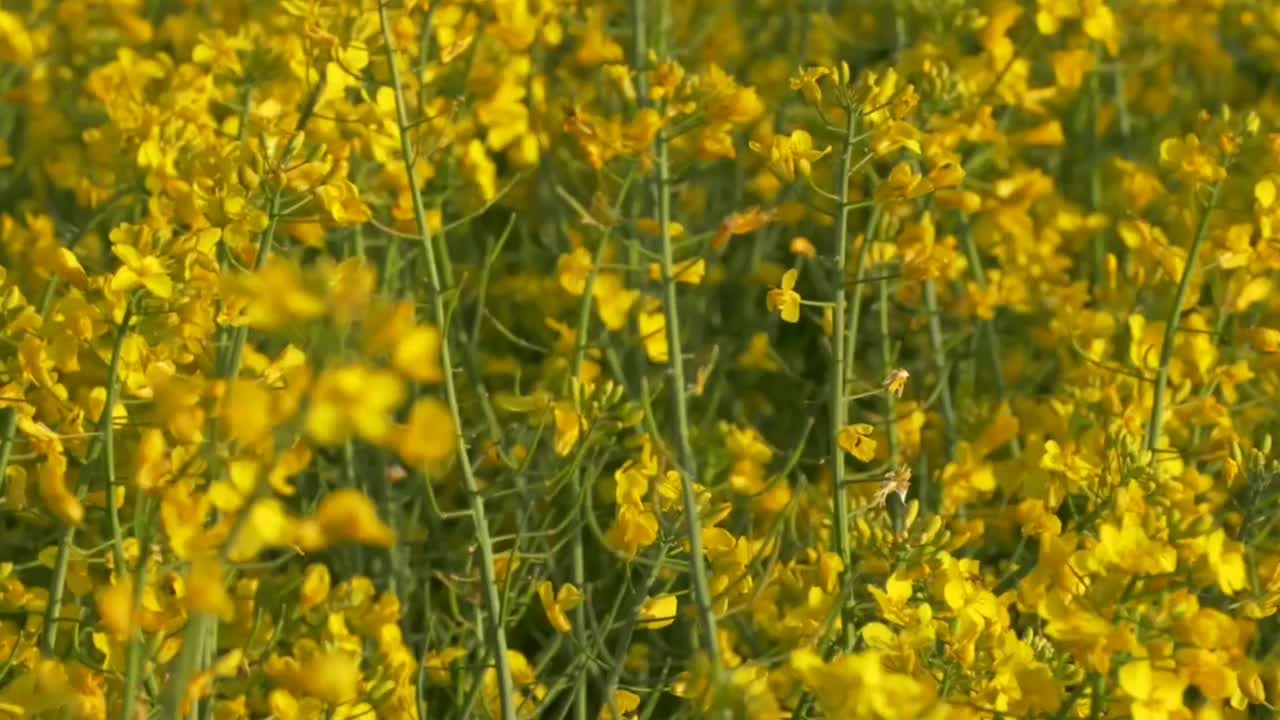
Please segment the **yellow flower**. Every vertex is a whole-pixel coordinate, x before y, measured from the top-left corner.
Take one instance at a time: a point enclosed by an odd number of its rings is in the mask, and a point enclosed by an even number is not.
[[[911,374],[905,368],[896,368],[887,375],[883,381],[882,386],[886,391],[900,397],[902,396],[905,386]]]
[[[112,251],[124,264],[112,277],[110,288],[115,293],[125,293],[137,287],[144,287],[154,296],[161,299],[169,299],[173,292],[173,284],[167,273],[163,261],[154,255],[144,255],[131,245],[113,244]]]
[[[607,329],[616,332],[624,329],[631,309],[640,296],[640,291],[626,288],[620,275],[614,272],[606,272],[597,274],[592,293],[597,313],[602,323]]]
[[[1068,93],[1072,93],[1079,89],[1090,72],[1094,71],[1095,63],[1095,54],[1089,49],[1071,49],[1052,52],[1050,57],[1056,85],[1060,89]]]
[[[304,661],[296,670],[295,681],[299,689],[306,695],[317,699],[331,706],[337,706],[352,702],[359,697],[362,675],[360,667],[360,655],[348,650],[334,648],[322,651]],[[358,709],[353,708],[353,712],[359,713]]]
[[[17,65],[24,65],[30,63],[35,56],[36,45],[30,35],[26,24],[20,16],[0,9],[0,61]]]
[[[874,457],[877,445],[876,441],[871,436],[874,429],[870,424],[859,423],[842,427],[837,434],[837,444],[843,450],[863,462],[870,462]]]
[[[799,321],[801,299],[800,295],[793,289],[799,273],[796,269],[789,269],[783,275],[779,287],[770,290],[767,295],[767,305],[770,312],[778,311],[781,319],[792,324]]]
[[[606,703],[602,706],[598,716],[598,720],[627,720],[635,717],[640,707],[641,701],[640,696],[628,690],[619,689],[613,691],[612,702]]]
[[[820,149],[815,148],[812,136],[805,130],[798,129],[785,136],[775,134],[767,147],[755,141],[748,143],[753,151],[767,156],[771,170],[786,182],[792,182],[798,177],[808,177],[812,170],[812,163],[831,152],[830,146]]]
[[[30,669],[19,673],[0,693],[0,710],[15,717],[32,716],[50,712],[66,706],[70,700],[72,691],[67,671],[63,664],[53,659],[35,658]]]
[[[586,428],[586,420],[577,411],[573,403],[569,401],[560,401],[555,404],[553,412],[556,435],[555,442],[555,451],[558,456],[563,457],[568,455],[577,443],[582,433]]]
[[[1187,135],[1182,138],[1167,138],[1159,145],[1159,153],[1162,163],[1176,171],[1184,180],[1199,183],[1215,183],[1226,177],[1226,171],[1201,144],[1199,138],[1193,135]]]
[[[917,173],[909,163],[901,162],[895,166],[884,183],[877,187],[875,194],[877,200],[884,202],[889,202],[913,200],[928,194],[933,191],[933,187],[928,179]]]
[[[675,263],[672,269],[673,279],[680,283],[696,286],[701,284],[706,274],[706,263],[704,258],[692,258]],[[662,271],[660,263],[650,263],[649,268],[649,275],[651,280],[659,283],[662,279]]]
[[[929,185],[935,190],[954,188],[962,182],[966,174],[962,166],[955,162],[947,161],[938,164],[932,169],[927,177]]]
[[[674,623],[678,608],[678,600],[676,596],[671,594],[660,594],[646,599],[641,608],[637,627],[650,630],[664,628]]]
[[[619,506],[617,516],[608,533],[609,545],[627,557],[635,557],[639,550],[651,546],[658,538],[658,521],[653,512],[640,505],[627,504]]]
[[[401,337],[392,352],[391,360],[394,367],[406,377],[415,382],[425,384],[434,384],[444,381],[444,372],[440,360],[442,338],[439,329],[431,325],[413,327]]]
[[[739,213],[734,213],[727,217],[719,226],[712,239],[712,248],[717,251],[723,250],[732,236],[748,234],[761,228],[773,220],[773,213],[761,209],[757,207],[753,207]]]
[[[46,456],[37,471],[39,492],[47,508],[62,522],[69,525],[78,526],[83,522],[85,513],[84,507],[77,495],[69,489],[66,476],[67,462],[62,452],[55,452]]]
[[[747,347],[737,360],[739,367],[767,372],[777,372],[782,368],[771,352],[768,333],[763,332],[755,332],[749,340]]]
[[[357,489],[345,488],[324,495],[312,517],[300,524],[298,544],[305,550],[312,551],[340,543],[348,542],[385,547],[395,542],[395,533],[381,521],[371,500]]]
[[[349,226],[358,225],[368,222],[372,216],[370,209],[361,199],[358,188],[346,178],[338,178],[316,189],[316,193],[325,209],[334,223],[339,226]]]
[[[659,237],[661,233],[661,227],[655,219],[647,217],[636,221],[637,228],[643,232],[653,237]],[[676,221],[671,221],[668,225],[668,233],[672,239],[677,239],[681,237],[685,234],[685,229],[683,225]]]
[[[1055,119],[1028,130],[1010,135],[1009,141],[1015,144],[1038,147],[1055,147],[1062,146],[1065,142],[1065,136],[1060,122]]]
[[[699,75],[700,85],[707,95],[703,102],[709,125],[730,125],[743,126],[756,118],[766,109],[755,88],[739,86],[733,77],[712,62],[703,74]]]
[[[821,104],[822,98],[822,91],[819,82],[823,77],[831,74],[830,68],[819,66],[807,68],[799,68],[796,75],[790,79],[790,89],[800,91],[809,103],[816,106]]]
[[[582,598],[581,594],[575,586],[567,583],[561,586],[558,592],[553,592],[552,582],[543,580],[537,587],[537,592],[544,611],[551,625],[558,633],[567,634],[573,630],[567,614],[580,605]]]
[[[325,600],[330,591],[331,580],[330,573],[327,566],[321,563],[311,563],[305,571],[299,597],[300,603],[303,610],[309,610],[318,606]]]
[[[909,490],[912,471],[909,466],[904,466],[895,469],[891,468],[885,472],[883,485],[877,490],[873,498],[873,505],[883,505],[887,500],[889,493],[897,494],[902,502],[906,503],[906,495]]]
[[[921,132],[911,124],[898,120],[892,120],[877,127],[871,142],[872,149],[875,154],[882,157],[900,149],[905,149],[917,155],[921,152],[920,138]]]
[[[462,159],[462,166],[465,177],[475,186],[479,193],[482,202],[491,202],[497,195],[497,167],[486,151],[484,144],[477,139],[473,139],[468,145]]]
[[[401,458],[408,466],[431,473],[439,472],[452,460],[457,450],[457,435],[452,413],[443,401],[433,397],[423,397],[414,402],[410,410],[407,424],[394,432],[394,445]]]
[[[128,640],[134,628],[133,607],[133,584],[130,578],[126,578],[122,581],[114,583],[97,592],[95,597],[100,625],[114,640]]]
[[[448,647],[437,651],[430,652],[424,660],[423,665],[426,671],[429,684],[436,687],[446,687],[450,680],[450,667],[459,660],[466,657],[467,651],[460,647]]]
[[[186,578],[186,592],[182,599],[182,605],[189,613],[205,613],[218,616],[228,620],[234,615],[234,605],[223,578],[223,568],[217,561],[201,560],[193,564]]]
[[[307,432],[320,445],[336,445],[353,433],[373,443],[385,439],[394,427],[389,413],[403,402],[404,389],[398,377],[389,371],[369,369],[361,365],[351,365],[324,371],[318,379],[312,393],[311,405],[306,420]]]
[[[224,429],[229,437],[245,445],[251,445],[265,438],[271,431],[273,422],[271,396],[271,392],[258,381],[246,378],[237,378],[231,382],[224,401],[221,418]]]
[[[1130,707],[1131,716],[1137,720],[1164,720],[1178,716],[1186,711],[1183,701],[1185,685],[1173,672],[1155,670],[1150,660],[1143,659],[1131,661],[1119,669],[1119,686],[1132,700]]]
[[[1247,336],[1250,340],[1254,349],[1263,353],[1274,353],[1280,350],[1280,330],[1274,328],[1264,327],[1258,327],[1252,329],[1247,332]]]
[[[236,324],[242,323],[254,329],[274,330],[322,316],[327,309],[325,298],[309,286],[297,265],[284,258],[272,256],[259,271],[229,275],[221,282],[229,304],[243,313],[243,317],[232,316]]]
[[[638,315],[638,327],[643,345],[647,356],[651,362],[662,364],[668,363],[669,357],[669,349],[666,325],[666,319],[660,302],[655,300],[649,303]]]
[[[585,291],[587,278],[594,264],[591,253],[584,248],[578,247],[569,252],[561,255],[558,260],[558,272],[557,276],[560,286],[572,295],[579,296]]]
[[[814,245],[809,239],[802,236],[797,236],[792,239],[789,245],[789,252],[794,255],[811,259],[816,257],[817,251]]]

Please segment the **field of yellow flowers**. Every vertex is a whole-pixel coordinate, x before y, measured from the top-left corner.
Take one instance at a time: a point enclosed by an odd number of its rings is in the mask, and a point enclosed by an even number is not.
[[[1280,0],[3,0],[0,4],[0,719],[524,720],[1263,719],[1280,710],[1280,406]]]

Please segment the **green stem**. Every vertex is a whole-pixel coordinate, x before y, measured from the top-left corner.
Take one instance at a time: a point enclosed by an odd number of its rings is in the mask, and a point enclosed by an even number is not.
[[[116,573],[125,573],[127,565],[123,549],[123,538],[117,502],[117,483],[115,463],[114,424],[108,415],[107,421],[101,424],[101,436],[104,449],[105,501],[107,506],[108,520],[112,541],[112,554]],[[116,397],[111,397],[108,407],[103,409],[113,409]]]
[[[941,410],[945,427],[944,431],[946,444],[945,456],[948,461],[954,458],[957,441],[957,424],[948,374],[948,366],[937,298],[935,281],[931,278],[925,281],[924,286],[926,305],[929,318],[930,337],[934,364],[940,385],[940,396]],[[922,501],[925,496],[925,483],[928,478],[920,478]]]
[[[283,187],[277,187],[273,192],[268,208],[269,220],[268,226],[260,236],[253,268],[256,272],[262,268],[269,253],[273,243],[280,213],[280,201],[283,191]],[[220,373],[223,378],[234,378],[238,376],[241,368],[244,348],[247,342],[249,326],[239,326],[233,331],[230,349]]]
[[[845,383],[853,357],[846,355],[846,271],[849,245],[848,230],[848,182],[859,115],[850,107],[847,111],[846,133],[836,179],[837,206],[833,241],[835,245],[836,273],[832,323],[832,349],[834,354],[830,375],[830,448],[833,472],[831,485],[833,496],[836,551],[843,563],[844,581],[851,575],[853,563],[849,533],[850,519],[848,489],[844,483],[846,454],[838,442],[840,432],[847,423],[848,403],[845,396]],[[856,640],[851,604],[845,601],[841,608],[843,644],[846,651],[852,651]],[[860,252],[859,257],[860,262],[864,254]]]
[[[105,440],[109,435],[119,391],[117,384],[124,344],[134,312],[134,301],[131,297],[126,303],[126,307],[117,333],[107,374],[106,398],[95,436],[84,463],[80,468],[77,483],[77,497],[83,497],[87,489],[88,467],[100,453]],[[58,619],[60,614],[72,546],[76,530],[76,525],[67,525],[60,540],[49,590],[41,642],[42,651],[47,655],[52,655],[55,648]]]
[[[636,72],[636,85],[639,107],[645,107],[648,103],[648,79],[646,70],[648,63],[647,52],[648,48],[647,37],[647,0],[632,0],[631,5],[632,9],[633,49],[632,65]]]
[[[385,3],[379,4],[378,12],[394,93],[404,169],[412,198],[416,226],[422,243],[435,319],[444,338],[440,349],[446,399],[452,417],[465,488],[471,504],[473,520],[481,556],[480,568],[490,636],[498,681],[501,711],[504,720],[516,720],[515,692],[507,656],[507,640],[501,621],[502,615],[501,602],[496,584],[493,551],[483,499],[467,453],[457,392],[454,379],[447,317],[443,301],[439,269],[413,162],[413,150],[406,129],[409,123],[399,72],[395,47],[392,41]]]
[[[0,449],[0,495],[4,494],[6,483],[5,478],[12,448],[13,441],[16,434],[16,427],[18,415],[16,407],[6,407],[0,410]]]
[[[1090,110],[1089,116],[1090,120],[1087,124],[1090,134],[1089,142],[1090,154],[1090,208],[1095,212],[1101,212],[1103,201],[1102,172],[1102,155],[1100,125],[1102,107],[1101,74],[1095,70],[1090,76],[1089,82]],[[1105,258],[1106,254],[1105,238],[1102,232],[1095,231],[1090,240],[1093,275],[1092,279],[1094,291],[1099,293],[1106,284]],[[1096,59],[1098,55],[1095,44],[1094,50]]]
[[[622,717],[614,706],[613,695],[617,688],[626,657],[631,645],[641,608],[656,580],[666,558],[667,547],[664,543],[660,548],[658,555],[643,583],[637,590],[636,596],[641,598],[641,602],[630,615],[624,626],[610,670],[604,686],[604,704],[602,709],[610,709],[612,718]]]
[[[887,377],[892,370],[893,357],[889,319],[889,278],[885,277],[878,282],[879,294],[878,300],[879,308],[881,356],[883,376]],[[889,453],[888,463],[896,467],[899,460],[899,452],[896,431],[896,395],[892,392],[884,392],[886,411],[886,431]]]
[[[658,200],[658,215],[664,310],[668,343],[668,356],[672,377],[672,406],[675,417],[678,455],[681,466],[682,492],[690,551],[690,563],[694,596],[703,633],[703,639],[715,682],[720,676],[717,624],[713,608],[702,545],[702,528],[694,485],[698,476],[697,462],[690,441],[687,394],[677,297],[671,236],[671,211],[669,153],[665,132],[660,132],[656,142],[657,162],[656,192]]]
[[[1162,427],[1168,375],[1182,308],[1195,270],[1199,251],[1208,234],[1209,220],[1216,206],[1222,182],[1214,184],[1208,204],[1200,220],[1199,226],[1187,256],[1183,273],[1178,285],[1169,313],[1164,335],[1153,395],[1152,413],[1149,421],[1146,446],[1148,451],[1154,452],[1157,448]]]
[[[848,359],[845,378],[846,387],[852,387],[856,380],[856,357],[863,297],[863,281],[865,276],[866,260],[869,254],[869,249],[878,227],[881,214],[880,206],[876,206],[871,209],[864,235],[864,239],[854,264],[853,295],[852,306],[848,316],[848,326],[845,355]]]
[[[141,607],[148,569],[147,563],[151,534],[151,524],[150,517],[152,505],[149,498],[140,495],[135,515],[138,529],[139,549],[138,564],[134,572],[132,606],[131,618],[137,618]],[[122,718],[133,718],[142,672],[143,633],[140,628],[132,627],[126,653],[126,668],[123,689],[123,707]]]
[[[889,284],[890,280],[887,276],[881,278],[878,283],[878,296],[882,371],[882,376],[887,378],[893,369],[893,355],[889,319],[889,305],[890,301]],[[900,455],[896,430],[897,410],[895,393],[887,390],[883,394],[885,401],[885,428],[888,452],[888,462],[892,470],[896,471],[900,462]],[[906,510],[900,504],[892,515],[894,527],[899,529]]]
[[[607,235],[602,237],[595,253],[579,306],[574,349],[570,378],[580,378],[587,346],[587,336],[590,326],[590,315],[593,302],[593,291],[600,264],[609,239]],[[581,591],[585,589],[585,559],[582,527],[576,523],[568,527],[571,533],[572,583]],[[574,690],[573,710],[576,720],[585,720],[588,716],[587,685],[583,677],[588,666],[584,663],[579,666],[578,678]],[[573,628],[577,647],[585,647],[587,643],[585,603],[580,603],[573,611]],[[572,490],[574,498],[573,508],[580,511],[583,488],[582,468],[579,464],[573,471]]]
[[[302,144],[305,129],[314,112],[325,87],[323,75],[320,82],[313,88],[303,107],[296,125],[287,141],[278,165],[282,175],[287,168],[294,154]],[[254,272],[261,270],[272,248],[281,212],[281,198],[284,192],[285,181],[281,176],[281,183],[274,187],[268,207],[269,225],[260,236],[253,265]],[[249,330],[247,326],[236,327],[232,337],[231,347],[225,363],[220,368],[222,378],[236,378],[241,368],[243,352],[246,343]]]

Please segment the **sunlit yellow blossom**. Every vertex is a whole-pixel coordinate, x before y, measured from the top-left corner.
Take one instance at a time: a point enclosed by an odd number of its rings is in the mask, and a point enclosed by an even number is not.
[[[767,296],[767,305],[770,312],[777,311],[782,319],[787,322],[796,323],[799,319],[801,299],[800,295],[793,289],[798,276],[798,271],[792,269],[784,273],[778,288],[771,289]]]
[[[773,219],[772,213],[754,207],[745,211],[731,214],[720,223],[712,240],[712,248],[718,251],[723,250],[732,236],[749,234],[763,227]]]
[[[424,397],[414,402],[410,410],[407,424],[395,430],[393,434],[397,452],[407,465],[430,472],[437,472],[451,461],[457,451],[457,437],[452,414],[443,401],[432,397]]]
[[[692,258],[675,263],[672,269],[672,276],[677,282],[692,285],[700,285],[706,274],[706,261],[702,258]],[[662,280],[662,269],[658,263],[650,263],[649,272],[650,279],[657,282]]]
[[[320,444],[336,444],[352,433],[376,442],[386,437],[393,427],[390,412],[403,401],[404,390],[400,380],[390,372],[369,369],[359,365],[350,365],[326,371],[317,379],[307,417],[306,425],[310,436]]]
[[[646,354],[651,361],[657,363],[666,363],[669,358],[669,350],[665,316],[660,304],[653,301],[640,311],[637,317],[638,328]]]
[[[750,146],[753,150],[766,156],[770,167],[779,177],[788,182],[794,181],[798,177],[808,177],[812,171],[812,163],[832,151],[830,146],[819,149],[815,147],[812,136],[806,130],[796,130],[787,135],[775,135],[768,148],[752,140]]]
[[[678,599],[672,594],[661,594],[647,599],[641,608],[639,615],[638,626],[644,629],[659,629],[669,626],[675,621],[678,608]]]
[[[536,586],[539,598],[548,620],[556,631],[562,634],[571,633],[572,627],[567,613],[575,609],[582,601],[581,593],[571,584],[562,585],[558,591],[553,591],[553,587],[550,581],[543,581]]]
[[[790,79],[791,89],[800,91],[808,102],[814,105],[820,105],[822,101],[822,90],[820,84],[821,79],[831,74],[830,68],[818,66],[807,68],[800,68],[795,76]]]
[[[896,368],[883,379],[882,385],[886,391],[895,395],[901,397],[910,374],[905,368]]]
[[[111,287],[113,291],[123,293],[138,287],[144,287],[157,298],[168,299],[173,294],[173,284],[167,273],[163,261],[154,255],[143,255],[134,246],[123,244],[114,244],[111,251],[122,261],[123,265],[112,278]]]
[[[395,533],[381,521],[370,499],[358,490],[342,489],[325,495],[321,500],[314,514],[299,529],[299,544],[305,549],[313,550],[340,543],[349,542],[383,546],[390,545],[395,539]]]
[[[837,440],[839,447],[863,462],[869,462],[873,459],[877,445],[875,440],[870,437],[873,431],[873,426],[864,423],[860,423],[841,428],[838,433]]]

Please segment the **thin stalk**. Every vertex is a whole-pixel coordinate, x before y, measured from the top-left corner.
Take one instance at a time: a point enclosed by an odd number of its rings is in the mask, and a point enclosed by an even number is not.
[[[647,0],[632,0],[632,28],[633,34],[632,65],[636,72],[636,85],[639,107],[645,107],[648,103],[648,77],[645,71],[648,62],[647,55]]]
[[[889,278],[885,277],[878,282],[879,296],[879,310],[881,355],[883,376],[887,377],[892,370],[893,356],[889,320]],[[895,468],[899,459],[899,451],[896,432],[896,395],[892,392],[885,392],[886,424],[886,432],[889,454],[888,461]]]
[[[864,235],[864,239],[854,264],[854,278],[853,282],[854,292],[851,310],[848,314],[848,326],[845,355],[848,359],[845,378],[846,387],[852,387],[856,379],[856,358],[863,296],[862,287],[865,275],[866,260],[869,254],[869,249],[879,224],[881,210],[879,206],[874,206],[871,210]]]
[[[263,266],[272,246],[280,214],[280,200],[284,187],[277,187],[273,192],[268,208],[269,224],[260,236],[253,268],[256,271],[260,270]],[[249,329],[246,325],[235,328],[232,334],[230,347],[220,374],[223,378],[236,378],[241,368],[244,349],[247,343]],[[287,154],[282,164],[287,163],[289,154]]]
[[[713,688],[717,686],[722,672],[718,642],[717,622],[715,617],[702,544],[702,529],[694,485],[699,474],[690,439],[687,390],[685,378],[672,244],[669,146],[667,130],[659,131],[655,143],[656,167],[653,190],[656,201],[660,237],[659,260],[662,275],[663,303],[668,343],[668,356],[672,377],[672,405],[676,422],[676,440],[681,472],[682,492],[690,556],[689,562],[694,598],[703,635],[703,642],[711,668]],[[636,68],[642,73],[647,63],[646,0],[635,0],[632,5],[635,61],[646,64]],[[663,0],[659,2],[658,24],[658,56],[666,58],[670,9]]]
[[[516,720],[515,692],[507,656],[507,639],[501,622],[502,614],[501,602],[495,578],[494,558],[484,501],[468,457],[457,391],[454,380],[448,319],[444,305],[435,245],[431,236],[413,162],[413,150],[406,129],[409,124],[394,45],[392,41],[385,3],[378,6],[380,24],[387,55],[395,101],[403,162],[413,204],[416,227],[422,243],[435,322],[441,329],[443,339],[440,349],[446,399],[452,417],[465,488],[471,504],[472,516],[480,551],[480,568],[490,635],[499,688],[501,713],[504,720]]]
[[[14,406],[0,409],[0,494],[3,494],[6,484],[5,477],[11,453],[14,438],[16,434],[17,410]]]
[[[147,562],[151,536],[151,524],[150,515],[153,504],[145,495],[139,495],[136,503],[139,546],[139,560],[134,572],[132,606],[131,618],[136,618],[141,607],[148,569]],[[131,627],[129,640],[126,653],[126,666],[123,690],[123,707],[122,718],[133,718],[142,672],[143,634],[141,628]]]
[[[1095,212],[1100,212],[1103,204],[1102,170],[1101,125],[1102,102],[1101,73],[1096,71],[1091,73],[1089,81],[1090,108],[1088,126],[1090,134],[1089,142],[1090,154],[1090,207]],[[1105,239],[1101,231],[1095,231],[1090,240],[1090,247],[1093,273],[1092,282],[1094,291],[1099,293],[1106,283],[1105,258],[1106,254]],[[1094,50],[1096,59],[1098,53],[1095,45]]]
[[[123,538],[117,502],[117,481],[115,465],[114,423],[109,415],[100,426],[100,436],[103,448],[105,484],[105,500],[107,507],[109,529],[112,541],[112,554],[116,573],[125,573],[127,565],[123,549]],[[115,398],[112,397],[108,408],[103,410],[114,409]],[[122,336],[124,331],[122,325]]]
[[[656,184],[664,310],[669,351],[668,356],[672,377],[672,406],[676,423],[676,440],[681,472],[683,501],[690,549],[690,564],[694,597],[702,629],[706,652],[712,668],[713,687],[717,685],[721,673],[718,642],[717,624],[713,608],[702,545],[702,528],[694,484],[697,480],[698,470],[690,439],[686,383],[672,248],[669,150],[665,132],[660,132],[656,141],[657,169]]]
[[[634,632],[637,625],[641,607],[637,606],[624,625],[618,644],[609,674],[604,685],[604,704],[601,711],[608,709],[612,717],[622,717],[614,706],[613,695],[617,687],[626,659],[626,655],[631,646]],[[660,549],[656,560],[636,594],[639,598],[646,598],[657,579],[667,553],[667,547],[664,543]]]
[[[113,421],[114,409],[118,399],[119,389],[117,385],[125,340],[134,314],[133,299],[129,298],[116,336],[106,380],[106,398],[99,422],[99,427],[87,455],[85,464],[80,467],[77,483],[77,497],[83,497],[87,489],[88,468],[100,453],[105,440],[109,435],[108,429]],[[67,525],[60,540],[53,570],[41,639],[41,649],[47,655],[52,655],[55,649],[58,620],[61,609],[72,545],[76,531],[76,525]]]
[[[832,460],[832,485],[836,550],[843,563],[843,574],[851,573],[853,565],[849,532],[850,520],[848,489],[843,482],[845,475],[845,454],[838,442],[839,433],[847,423],[848,403],[845,396],[845,383],[849,370],[845,364],[852,364],[852,357],[846,354],[846,269],[848,261],[848,179],[852,162],[858,115],[850,107],[847,112],[846,133],[836,179],[837,206],[833,241],[835,245],[836,266],[835,293],[833,304],[832,337],[833,360],[830,375],[830,449]],[[846,651],[852,650],[857,640],[850,603],[843,602],[841,609],[843,643]]]
[[[287,141],[278,165],[282,175],[287,168],[294,154],[302,144],[306,127],[315,110],[326,83],[322,75],[320,81],[312,90]],[[285,182],[282,176],[280,184],[274,188],[268,206],[269,225],[260,236],[254,259],[253,268],[255,272],[260,271],[263,267],[272,247],[281,212],[281,199],[283,195]],[[241,368],[243,351],[246,344],[249,330],[247,326],[236,327],[232,335],[231,346],[225,363],[220,368],[222,378],[236,378]]]
[[[929,327],[933,358],[941,389],[940,394],[941,411],[945,425],[946,457],[949,461],[954,457],[957,440],[957,423],[949,383],[947,358],[938,305],[935,281],[931,278],[925,281],[924,286],[926,306],[929,317]],[[921,478],[922,484],[925,479]]]
[[[1181,313],[1181,309],[1186,297],[1192,276],[1195,271],[1198,254],[1208,232],[1210,218],[1216,206],[1222,184],[1221,181],[1214,185],[1208,204],[1200,220],[1199,226],[1188,253],[1183,273],[1178,285],[1167,320],[1153,394],[1152,412],[1150,418],[1147,435],[1147,450],[1154,453],[1157,447],[1162,427],[1168,375]]]
[[[175,717],[180,713],[188,679],[211,662],[216,651],[218,627],[217,619],[207,615],[198,615],[189,619],[183,634],[183,647],[175,663],[166,701]],[[259,236],[252,269],[256,272],[262,269],[272,248],[281,213],[281,201],[284,191],[284,179],[273,190],[268,205],[269,225]],[[325,84],[322,77],[321,82],[313,88],[283,151],[278,165],[283,174],[294,154],[302,144],[305,129],[314,112]],[[226,355],[219,358],[218,372],[221,378],[233,379],[239,376],[248,339],[249,326],[234,327]],[[223,554],[229,551],[247,519],[255,497],[245,508],[223,547]],[[201,706],[198,700],[193,708],[193,717],[205,717],[213,702],[211,698],[208,705]],[[212,452],[218,441],[217,424],[210,422],[212,442],[208,446]],[[199,713],[203,707],[205,715]]]
[[[607,235],[602,237],[595,253],[592,265],[588,275],[580,303],[576,329],[575,348],[570,375],[570,379],[579,378],[585,358],[593,297],[593,291],[603,255],[609,239]],[[582,526],[574,524],[571,528],[572,583],[581,591],[585,584],[585,558]],[[585,663],[580,666],[574,690],[573,708],[575,720],[585,720],[588,716],[587,685],[583,677],[587,668]],[[573,612],[573,629],[578,647],[586,647],[586,613],[585,603],[579,603]],[[582,504],[578,501],[583,495],[582,467],[578,464],[573,471],[572,487],[575,508]]]

